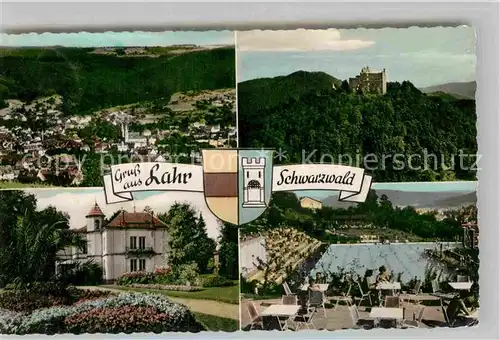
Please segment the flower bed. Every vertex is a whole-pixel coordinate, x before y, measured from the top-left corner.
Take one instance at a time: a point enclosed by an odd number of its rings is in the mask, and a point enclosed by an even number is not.
[[[199,290],[199,288],[194,287],[193,289],[185,288],[191,286],[186,282],[192,282],[194,286],[205,287],[203,288],[214,287],[225,287],[234,285],[233,281],[216,274],[210,274],[201,276],[193,275],[179,275],[178,277],[168,268],[157,268],[154,273],[148,272],[134,272],[126,273],[119,277],[116,283],[119,285],[134,287],[134,285],[140,285],[135,288],[145,288],[171,290],[177,290],[186,291]],[[186,274],[188,270],[187,269],[182,273]]]
[[[154,273],[142,272],[139,271],[135,272],[131,272],[123,274],[122,276],[118,278],[117,283],[117,284],[121,285],[138,284],[151,284],[156,282],[158,276]]]
[[[202,289],[202,288],[197,286],[177,285],[173,285],[151,284],[131,284],[126,286],[129,286],[127,287],[146,289],[166,290],[175,291],[187,291],[185,292],[198,291]]]
[[[0,309],[19,312],[31,312],[37,309],[46,308],[55,306],[70,305],[79,302],[107,297],[113,295],[113,294],[107,291],[97,291],[83,290],[74,288],[70,288],[58,291],[59,290],[50,291],[40,288],[23,291],[10,290],[0,294]]]
[[[183,332],[188,331],[195,332],[204,330],[186,306],[172,302],[163,295],[135,293],[128,293],[89,301],[79,302],[70,306],[57,306],[48,308],[38,309],[30,313],[10,311],[0,308],[0,333],[9,334],[51,334],[72,333],[76,334],[97,332],[101,333],[142,332]]]

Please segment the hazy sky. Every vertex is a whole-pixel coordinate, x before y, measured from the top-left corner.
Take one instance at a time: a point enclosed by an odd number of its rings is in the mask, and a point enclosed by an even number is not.
[[[402,182],[398,183],[394,182],[388,183],[373,183],[371,188],[375,190],[393,190],[409,192],[450,192],[452,191],[464,193],[475,192],[477,189],[477,181],[451,181],[449,182]],[[321,200],[334,195],[338,195],[338,192],[326,191],[302,191],[295,194],[300,197],[305,196]]]
[[[234,32],[230,31],[208,31],[204,32],[190,31],[167,31],[165,32],[115,32],[93,33],[82,32],[78,33],[44,33],[40,34],[36,33],[22,34],[17,35],[13,34],[0,34],[0,46],[51,46],[58,45],[70,47],[91,47],[114,46],[165,46],[179,44],[212,45],[213,44],[227,44],[234,45]]]
[[[379,70],[386,69],[389,81],[399,81],[408,80],[420,87],[452,82],[475,81],[476,58],[475,53],[475,32],[473,28],[461,26],[453,28],[438,27],[434,28],[421,28],[395,29],[391,28],[377,29],[270,31],[249,31],[237,33],[238,72],[237,76],[239,82],[256,78],[269,77],[289,74],[299,70],[312,71],[322,71],[342,80],[357,75],[364,66]]]
[[[36,195],[38,202],[38,208],[43,209],[49,206],[54,206],[59,210],[68,213],[70,217],[70,228],[80,228],[86,225],[86,216],[97,200],[97,202],[108,219],[115,212],[122,208],[130,212],[134,212],[134,204],[137,211],[143,211],[146,206],[149,206],[155,214],[166,213],[174,202],[188,203],[196,210],[202,214],[206,224],[208,237],[215,239],[220,235],[218,224],[218,220],[210,211],[206,205],[203,193],[171,192],[141,192],[133,194],[135,201],[108,205],[105,203],[104,190],[97,188],[80,188],[76,189],[37,189],[25,190]]]

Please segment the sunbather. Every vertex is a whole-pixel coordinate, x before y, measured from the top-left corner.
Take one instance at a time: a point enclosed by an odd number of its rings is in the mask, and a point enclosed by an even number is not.
[[[376,287],[375,283],[373,279],[373,270],[369,269],[368,268],[365,272],[362,283],[363,290],[366,291],[376,289]]]
[[[317,272],[316,275],[316,280],[314,280],[318,283],[322,283],[322,276],[320,272]]]
[[[319,291],[320,289],[319,285],[315,283],[314,279],[313,278],[309,278],[309,284],[308,289],[310,290]]]
[[[390,275],[385,266],[381,266],[379,269],[379,273],[376,278],[376,283],[385,282],[389,282],[390,280]]]
[[[470,292],[466,291],[460,291],[459,295],[451,300],[447,308],[446,312],[451,323],[461,319],[470,314],[475,306],[475,298]]]

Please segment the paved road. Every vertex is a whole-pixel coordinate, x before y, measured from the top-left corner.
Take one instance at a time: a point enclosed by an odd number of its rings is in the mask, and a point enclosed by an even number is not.
[[[239,306],[235,304],[222,303],[217,301],[196,299],[179,298],[167,296],[171,301],[182,304],[188,307],[191,311],[235,320],[239,320]],[[123,290],[113,288],[94,286],[83,286],[78,288],[82,289],[95,290],[102,290],[109,291],[117,293],[121,293],[125,291]]]

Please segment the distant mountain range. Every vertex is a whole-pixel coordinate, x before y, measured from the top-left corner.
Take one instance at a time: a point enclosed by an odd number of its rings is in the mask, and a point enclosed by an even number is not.
[[[430,94],[442,94],[442,93],[450,95],[460,99],[475,99],[476,85],[476,81],[470,82],[459,82],[449,83],[438,85],[422,88],[420,90],[425,93]]]
[[[425,209],[448,209],[457,208],[477,203],[477,197],[476,192],[451,191],[447,192],[415,192],[395,190],[376,190],[376,193],[379,198],[383,195],[386,195],[393,206],[413,206],[414,208]],[[338,201],[338,195],[328,197],[322,201],[324,206],[327,206],[335,208],[347,208],[351,205],[355,205],[355,203],[351,204]]]

